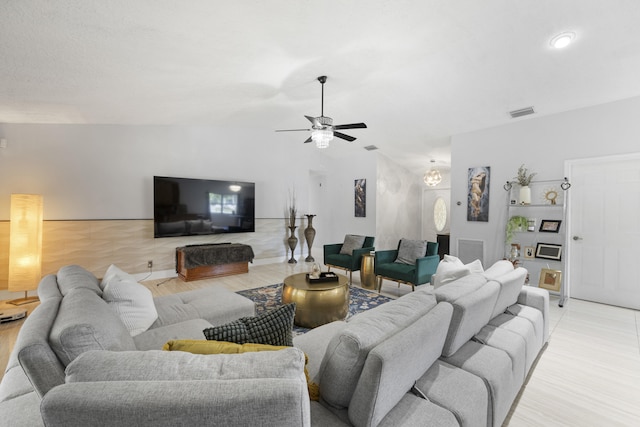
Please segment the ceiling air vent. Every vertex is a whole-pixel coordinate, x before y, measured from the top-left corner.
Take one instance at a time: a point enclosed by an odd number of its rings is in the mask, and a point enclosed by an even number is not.
[[[377,149],[379,148],[374,145],[368,145],[370,146],[365,146],[364,149],[368,151],[378,150]]]
[[[516,118],[532,114],[536,113],[535,112],[533,108],[534,107],[527,107],[522,109],[511,111],[509,113],[512,118]]]

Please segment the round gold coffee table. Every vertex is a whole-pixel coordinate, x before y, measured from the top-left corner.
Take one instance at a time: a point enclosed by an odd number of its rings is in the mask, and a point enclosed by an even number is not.
[[[282,304],[296,303],[296,309],[294,323],[299,326],[313,328],[337,320],[342,320],[347,317],[349,305],[349,289],[347,276],[337,275],[339,281],[316,283],[312,283],[307,280],[306,273],[298,273],[285,278],[282,293]]]

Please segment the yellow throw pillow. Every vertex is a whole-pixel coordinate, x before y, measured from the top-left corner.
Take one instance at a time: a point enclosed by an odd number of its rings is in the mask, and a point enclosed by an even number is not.
[[[213,354],[234,354],[263,351],[274,351],[291,348],[287,346],[276,346],[264,344],[248,343],[242,344],[238,344],[230,342],[207,340],[184,339],[186,340],[170,340],[163,346],[162,350],[169,351],[182,351],[200,355]],[[311,381],[306,366],[308,362],[308,357],[305,352],[305,375],[308,385],[308,389],[310,400],[319,401],[319,386]]]

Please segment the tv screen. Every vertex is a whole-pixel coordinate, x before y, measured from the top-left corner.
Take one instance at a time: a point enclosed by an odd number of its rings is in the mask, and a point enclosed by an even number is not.
[[[255,232],[255,184],[248,182],[227,181],[166,177],[154,176],[154,237],[170,237],[227,233]]]

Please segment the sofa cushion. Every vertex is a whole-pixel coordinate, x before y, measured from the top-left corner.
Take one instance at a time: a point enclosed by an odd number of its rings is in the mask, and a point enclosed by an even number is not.
[[[402,297],[361,313],[350,319],[345,328],[331,338],[321,364],[318,376],[321,395],[324,401],[334,408],[346,408],[349,404],[366,359],[371,349],[383,341],[399,332],[425,314],[436,305],[434,296],[425,292],[413,292]]]
[[[404,329],[375,347],[368,355],[348,410],[350,420],[356,426],[376,426],[412,387],[415,383],[441,355],[453,309],[449,303],[440,303],[426,314]]]
[[[289,348],[279,351],[266,351],[254,353],[207,355],[193,354],[179,351],[173,352],[155,350],[145,351],[92,351],[84,353],[66,368],[66,382],[111,381],[180,381],[203,380],[234,380],[252,378],[300,378],[305,382],[304,373],[305,356],[299,349]]]
[[[162,349],[163,345],[169,340],[186,339],[203,339],[203,330],[212,326],[210,323],[203,319],[192,319],[181,322],[156,328],[150,329],[133,337],[134,342],[137,350],[157,350]]]
[[[129,332],[115,312],[109,307],[106,302],[93,291],[86,289],[75,289],[65,296],[60,305],[60,309],[51,329],[49,340],[50,345],[60,360],[65,366],[81,354],[90,350],[115,350],[120,351],[137,349]]]
[[[362,248],[365,240],[366,236],[346,234],[343,244],[339,254],[352,255],[353,250]]]
[[[383,264],[376,266],[376,272],[379,276],[394,278],[391,280],[399,280],[407,282],[411,282],[415,280],[415,275],[416,267],[415,263],[410,265],[402,263],[394,262]]]
[[[209,287],[157,297],[153,300],[159,317],[153,324],[150,329],[177,323],[193,319],[203,319],[215,326],[224,324],[242,317],[255,315],[255,303],[249,299],[223,288]]]
[[[71,291],[78,288],[90,289],[98,295],[102,295],[102,291],[100,288],[98,279],[93,274],[82,267],[77,265],[68,265],[59,269],[57,276],[58,287],[62,295],[65,296]]]
[[[249,343],[239,344],[221,341],[201,340],[170,340],[163,346],[162,350],[169,351],[182,351],[194,354],[237,354],[264,351],[276,351],[288,348],[287,346],[275,346],[264,344]],[[308,359],[308,355],[305,353],[305,376],[307,381],[310,400],[319,401],[319,396],[318,385],[311,381],[307,369]]]
[[[492,279],[500,285],[500,290],[498,298],[491,317],[492,318],[502,313],[509,307],[517,302],[521,290],[523,286],[528,273],[526,269],[519,267],[512,271]]]
[[[295,303],[283,305],[275,309],[266,312],[258,316],[244,317],[224,325],[204,329],[203,332],[206,339],[220,341],[226,341],[243,344],[248,342],[281,346],[293,346],[292,335],[293,322],[295,315]]]
[[[40,301],[44,301],[50,298],[54,298],[59,299],[63,297],[58,286],[57,276],[53,274],[48,275],[44,276],[38,285],[37,291],[38,297]]]
[[[483,275],[477,274],[472,274],[437,289],[434,292],[438,302],[446,301],[452,304],[454,308],[454,314],[449,329],[448,337],[443,350],[443,356],[450,356],[475,335],[485,325],[489,322],[499,293],[499,285],[493,281],[487,282]]]
[[[393,262],[404,264],[415,265],[416,259],[424,257],[426,253],[427,247],[427,241],[419,240],[401,239],[399,245],[397,259]]]

